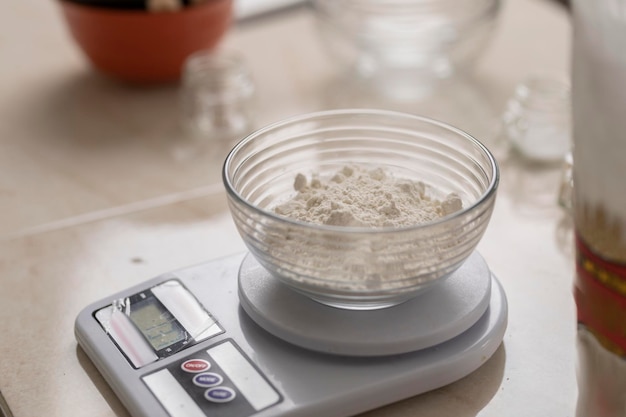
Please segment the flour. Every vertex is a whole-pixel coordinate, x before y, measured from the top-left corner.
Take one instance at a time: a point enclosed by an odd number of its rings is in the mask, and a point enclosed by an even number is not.
[[[297,174],[294,180],[294,190],[298,193],[289,200],[274,207],[274,211],[278,214],[301,221],[325,225],[352,227],[403,227],[427,223],[462,209],[462,201],[457,194],[451,193],[440,199],[437,191],[423,182],[396,177],[382,168],[367,169],[357,165],[347,165],[326,180],[321,179],[318,174],[313,174],[309,181],[304,174]]]
[[[259,238],[273,259],[274,273],[286,282],[317,299],[350,299],[353,304],[360,294],[375,294],[382,299],[402,298],[408,294],[414,294],[420,287],[441,276],[450,249],[463,244],[467,229],[474,226],[461,218],[447,223],[435,223],[437,219],[463,209],[462,199],[455,193],[448,194],[423,182],[400,177],[380,167],[374,168],[363,165],[347,165],[335,172],[324,175],[317,173],[307,176],[298,173],[293,181],[294,194],[270,207],[276,214],[306,223],[342,227],[368,228],[364,233],[334,233],[318,228],[282,223],[266,228]],[[397,233],[377,233],[380,228],[398,229]],[[407,226],[431,223],[431,228],[411,228]]]

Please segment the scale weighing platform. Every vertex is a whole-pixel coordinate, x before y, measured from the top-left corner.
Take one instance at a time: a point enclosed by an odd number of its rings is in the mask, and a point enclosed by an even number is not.
[[[503,289],[479,253],[474,253],[455,273],[416,298],[390,308],[365,311],[343,310],[320,304],[290,289],[272,276],[249,254],[236,255],[165,274],[88,306],[77,317],[75,327],[76,339],[133,417],[232,417],[309,416],[344,417],[360,413],[452,383],[476,370],[495,352],[503,338],[507,322],[507,302]]]

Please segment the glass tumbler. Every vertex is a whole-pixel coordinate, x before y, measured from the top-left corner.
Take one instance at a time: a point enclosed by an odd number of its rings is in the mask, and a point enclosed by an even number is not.
[[[571,149],[571,101],[569,84],[554,77],[540,76],[533,76],[519,84],[509,102],[503,116],[504,133],[512,148],[528,159],[541,162],[561,162]]]
[[[241,137],[251,130],[253,123],[253,115],[255,88],[254,82],[242,59],[237,55],[231,52],[200,51],[188,57],[184,65],[181,93],[181,115],[183,127],[192,137],[219,140],[228,140]]]

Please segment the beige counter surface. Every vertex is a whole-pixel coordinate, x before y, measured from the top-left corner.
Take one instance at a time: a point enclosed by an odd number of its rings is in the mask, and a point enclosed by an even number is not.
[[[92,71],[68,36],[55,1],[25,0],[0,4],[0,226],[0,390],[15,417],[48,416],[124,416],[128,414],[73,338],[73,321],[80,310],[93,301],[167,271],[245,250],[228,214],[219,172],[227,147],[187,140],[178,127],[178,85],[146,89],[120,84]],[[573,261],[570,218],[556,203],[560,169],[529,164],[510,154],[497,137],[497,120],[515,84],[533,72],[568,73],[569,26],[567,13],[556,5],[541,0],[507,0],[492,43],[478,63],[475,74],[447,88],[444,101],[397,106],[405,110],[443,119],[469,131],[485,142],[499,157],[501,180],[494,216],[479,249],[505,288],[509,303],[509,325],[501,348],[478,371],[449,386],[370,412],[366,416],[573,416],[576,393],[575,372],[575,318],[572,294]],[[334,70],[317,37],[309,9],[302,8],[235,25],[223,44],[242,53],[258,85],[258,126],[301,112],[349,105],[349,95],[333,95]]]

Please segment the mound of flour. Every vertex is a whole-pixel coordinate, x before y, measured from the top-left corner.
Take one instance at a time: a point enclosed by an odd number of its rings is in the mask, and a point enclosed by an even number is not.
[[[444,195],[423,182],[394,177],[391,173],[381,168],[368,169],[357,165],[347,165],[325,181],[317,174],[313,174],[310,180],[303,174],[297,174],[294,181],[294,188],[297,193],[291,199],[275,206],[274,210],[277,214],[302,221],[325,225],[353,227],[402,227],[426,223],[455,212],[462,209],[462,201],[456,193]]]

